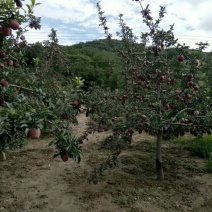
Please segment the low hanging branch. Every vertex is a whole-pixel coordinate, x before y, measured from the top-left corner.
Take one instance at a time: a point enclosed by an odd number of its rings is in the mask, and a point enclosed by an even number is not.
[[[12,87],[19,88],[20,89],[32,92],[33,93],[37,92],[36,91],[32,89],[25,87],[17,85],[11,84],[9,85]]]

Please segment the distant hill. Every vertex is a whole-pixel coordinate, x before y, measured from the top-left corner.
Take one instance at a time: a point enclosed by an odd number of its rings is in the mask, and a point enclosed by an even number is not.
[[[114,51],[112,47],[109,44],[107,40],[97,40],[92,42],[80,43],[75,45],[69,46],[63,46],[61,47],[66,54],[70,63],[70,69],[72,74],[76,76],[81,76],[85,81],[85,85],[88,86],[93,82],[103,87],[109,87],[115,89],[120,85],[122,76],[121,78],[120,72],[122,71],[122,67],[120,57],[118,53]],[[115,40],[112,41],[114,46],[120,46],[122,41]]]
[[[123,79],[122,73],[123,69],[122,63],[122,59],[117,51],[114,51],[113,47],[122,50],[124,46],[126,50],[126,45],[123,41],[117,40],[111,40],[110,42],[106,39],[102,39],[100,40],[96,40],[84,43],[81,43],[70,46],[60,46],[61,49],[67,56],[68,61],[70,65],[67,69],[60,68],[58,71],[62,72],[66,77],[81,76],[85,81],[85,87],[90,86],[93,82],[102,87],[110,87],[111,89],[115,89],[122,85]],[[40,57],[43,58],[43,48],[41,42],[34,45],[35,50],[28,52],[28,56],[30,56],[32,62],[32,58]],[[167,56],[169,59],[173,58],[173,62],[175,61],[178,53],[173,49],[166,50],[168,54]],[[140,44],[135,44],[133,47],[137,53],[142,52],[144,47]],[[206,56],[209,54],[205,53],[201,56]]]

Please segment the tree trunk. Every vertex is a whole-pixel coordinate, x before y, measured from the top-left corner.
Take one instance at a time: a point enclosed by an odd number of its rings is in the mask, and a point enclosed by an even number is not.
[[[162,135],[160,132],[157,136],[156,149],[156,164],[157,176],[157,180],[164,180],[163,166],[162,163],[161,151],[162,143]]]
[[[1,152],[0,155],[1,153],[0,159],[4,161],[6,160],[6,154],[2,149],[0,152]]]

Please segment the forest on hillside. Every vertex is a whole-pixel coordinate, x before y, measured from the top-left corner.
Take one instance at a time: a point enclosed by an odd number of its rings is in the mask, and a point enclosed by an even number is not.
[[[89,87],[94,84],[104,88],[109,88],[113,90],[123,86],[123,66],[122,62],[120,55],[117,50],[115,52],[113,47],[116,47],[116,50],[122,49],[124,45],[123,41],[117,40],[113,40],[109,43],[107,39],[100,39],[102,40],[88,41],[90,42],[81,43],[70,46],[63,46],[59,45],[60,50],[67,57],[68,63],[65,68],[63,65],[52,64],[57,72],[62,73],[66,77],[71,77],[75,76],[80,77],[84,80],[84,84],[83,88],[86,90]],[[34,58],[38,58],[42,59],[44,57],[45,51],[44,52],[45,46],[40,42],[36,42],[35,44],[31,44],[26,50],[26,58],[28,66],[34,66]],[[166,49],[168,59],[173,59],[173,62],[177,56],[177,52],[173,49]],[[211,53],[206,52],[202,52],[201,58],[207,60],[211,57]],[[138,53],[143,51],[144,47],[140,44],[134,44]],[[212,69],[211,66],[206,67],[209,71]],[[66,82],[62,81],[65,86]],[[194,49],[189,51],[195,51]]]

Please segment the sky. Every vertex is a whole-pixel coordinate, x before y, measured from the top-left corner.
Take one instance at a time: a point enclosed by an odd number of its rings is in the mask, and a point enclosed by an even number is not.
[[[101,39],[105,38],[104,32],[101,26],[99,26],[99,22],[96,4],[99,0],[35,0],[41,3],[34,11],[34,14],[42,18],[42,26],[41,30],[31,30],[27,33],[26,37],[29,43],[33,43],[37,41],[41,42],[48,39],[48,35],[53,27],[57,32],[60,45],[72,45],[77,43]],[[157,18],[160,5],[166,6],[166,13],[165,17],[159,26],[165,30],[169,29],[170,25],[174,24],[174,32],[180,43],[185,43],[192,48],[196,48],[195,43],[207,41],[210,45],[206,51],[211,51],[212,47],[212,14],[211,10],[212,6],[212,0],[143,0],[142,3],[144,7],[149,3],[153,18]],[[109,32],[116,38],[116,32],[119,31],[118,16],[121,13],[125,15],[123,17],[126,23],[133,31],[137,36],[141,36],[141,32],[146,32],[147,28],[142,20],[139,3],[131,0],[101,0],[101,7],[104,12],[108,22]],[[26,4],[30,2],[30,0],[25,0]]]

